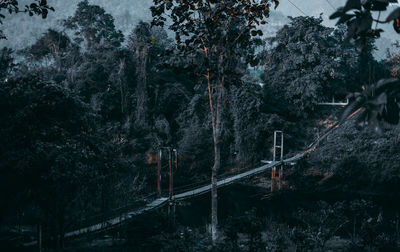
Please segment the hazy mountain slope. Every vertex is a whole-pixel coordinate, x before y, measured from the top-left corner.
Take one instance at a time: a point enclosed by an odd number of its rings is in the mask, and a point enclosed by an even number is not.
[[[48,0],[49,4],[54,7],[56,11],[48,15],[47,19],[44,20],[39,17],[30,17],[27,15],[22,14],[10,16],[8,14],[2,27],[9,40],[0,40],[0,48],[5,46],[15,49],[20,49],[31,44],[45,32],[49,27],[61,27],[60,20],[61,20],[73,15],[77,5],[81,0],[70,0],[66,1],[60,0]],[[121,30],[126,34],[130,32],[133,27],[141,20],[149,21],[151,17],[151,13],[149,9],[152,3],[152,0],[123,0],[119,1],[95,0],[89,0],[90,3],[99,5],[106,9],[107,12],[111,13],[114,17],[117,28]],[[24,6],[27,0],[20,1],[20,5]]]
[[[9,40],[0,40],[0,48],[5,46],[15,49],[21,49],[31,44],[45,32],[49,27],[60,27],[60,20],[64,19],[74,13],[76,6],[81,0],[70,0],[66,1],[60,0],[48,0],[49,4],[55,8],[56,12],[50,14],[45,21],[39,17],[30,17],[23,14],[7,16],[2,28]],[[286,0],[281,0],[277,11],[271,13],[271,19],[268,25],[263,28],[265,36],[273,36],[276,31],[283,25],[287,23],[285,16],[295,16],[304,15],[303,12],[307,15],[318,16],[322,14],[324,20],[324,25],[332,26],[336,23],[328,19],[329,15],[338,7],[343,5],[346,0],[291,0],[290,2]],[[102,0],[89,0],[90,3],[99,5],[103,7],[114,16],[116,25],[118,29],[122,30],[124,34],[128,34],[131,30],[140,20],[149,21],[151,18],[151,13],[149,9],[152,4],[152,0],[122,0],[118,1]],[[399,35],[394,32],[390,25],[384,25],[385,32],[383,35],[384,39],[378,43],[379,50],[375,56],[380,59],[384,57],[387,49],[391,47],[391,43],[399,38]],[[23,6],[29,0],[21,0],[19,5]],[[385,18],[390,10],[380,16]],[[290,3],[293,2],[299,9]],[[395,8],[397,6],[392,6],[391,9]]]

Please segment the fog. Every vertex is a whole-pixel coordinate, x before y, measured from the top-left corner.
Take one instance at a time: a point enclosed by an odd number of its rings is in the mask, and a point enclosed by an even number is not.
[[[57,10],[49,14],[47,20],[40,17],[30,17],[22,13],[17,15],[7,16],[4,23],[1,27],[9,40],[0,40],[0,47],[9,47],[17,50],[30,45],[38,38],[50,27],[61,29],[61,21],[74,13],[77,4],[81,0],[48,0],[49,4]],[[337,8],[343,5],[346,0],[281,0],[278,8],[271,15],[271,20],[267,26],[271,27],[264,27],[265,36],[273,36],[274,32],[287,21],[283,16],[293,16],[306,15],[318,17],[322,15],[325,25],[334,27],[335,21],[329,20],[329,15]],[[140,21],[151,21],[151,13],[149,9],[152,4],[152,0],[121,0],[117,1],[103,0],[89,0],[90,3],[99,5],[114,16],[116,27],[121,30],[125,35],[129,33],[136,24]],[[376,43],[380,50],[376,54],[376,58],[383,58],[386,54],[387,48],[391,47],[391,43],[398,39],[399,35],[394,32],[390,25],[379,25],[384,28],[383,38]],[[19,6],[24,6],[29,0],[21,0]],[[381,17],[386,17],[387,13],[383,13]],[[396,7],[392,5],[391,9]]]

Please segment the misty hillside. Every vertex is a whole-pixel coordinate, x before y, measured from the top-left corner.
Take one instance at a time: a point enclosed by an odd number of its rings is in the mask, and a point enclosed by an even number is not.
[[[58,11],[55,14],[51,13],[45,21],[38,17],[31,18],[26,15],[18,15],[8,16],[6,12],[7,20],[1,27],[9,38],[7,41],[0,41],[0,47],[8,47],[14,49],[21,49],[31,44],[33,39],[38,39],[49,27],[61,27],[60,21],[73,14],[79,0],[60,1],[60,0],[47,1]],[[124,0],[120,1],[90,0],[94,3],[105,8],[105,10],[111,13],[115,19],[115,26],[119,29],[126,35],[130,33],[134,25],[141,21],[149,21],[152,17],[149,9],[152,4],[152,0]],[[271,12],[271,18],[269,22],[270,25],[262,27],[265,37],[271,37],[281,27],[288,22],[285,16],[298,16],[304,14],[287,1],[281,1],[279,9]],[[312,15],[318,17],[321,13],[324,20],[324,25],[333,26],[336,22],[329,20],[329,15],[335,10],[326,1],[314,0],[308,0],[306,5],[301,9],[308,15]],[[383,33],[383,39],[377,43],[378,51],[374,54],[379,60],[387,57],[387,48],[393,52],[398,52],[392,45],[397,39],[397,35],[390,33]],[[346,0],[331,0],[333,7],[341,6]],[[301,5],[303,1],[293,0],[294,4]],[[382,25],[386,29],[390,28],[390,25]],[[392,8],[385,12],[381,15],[386,15]]]
[[[0,41],[0,47],[8,47],[14,49],[21,49],[31,44],[33,40],[39,38],[48,28],[61,27],[62,20],[70,16],[74,13],[77,4],[80,0],[60,1],[53,1],[48,3],[56,9],[56,13],[50,13],[45,21],[39,17],[30,17],[26,15],[6,15],[7,19],[2,28],[9,39]],[[135,25],[141,21],[151,21],[151,16],[150,7],[152,4],[152,0],[126,0],[120,1],[92,0],[91,2],[101,6],[115,18],[115,22],[116,28],[120,30],[126,35],[130,33]],[[281,11],[273,12],[269,21],[270,26],[264,26],[263,30],[266,36],[273,36],[275,32],[287,22],[285,16]],[[14,28],[18,26],[18,30]]]
[[[5,13],[7,15],[7,19],[3,27],[6,36],[10,38],[6,41],[0,41],[0,47],[6,46],[15,49],[20,49],[31,44],[33,40],[39,38],[49,27],[57,27],[61,28],[61,21],[74,14],[77,4],[81,1],[77,0],[60,1],[62,0],[48,0],[50,5],[55,8],[56,12],[49,14],[47,19],[43,20],[41,17],[30,17],[27,15],[14,15],[10,16]],[[124,32],[124,34],[129,34],[135,25],[140,21],[149,21],[151,18],[150,7],[153,1],[149,0],[128,0],[120,1],[94,0],[90,1],[103,7],[115,17],[115,23],[116,27]],[[20,1],[22,6],[24,1]]]

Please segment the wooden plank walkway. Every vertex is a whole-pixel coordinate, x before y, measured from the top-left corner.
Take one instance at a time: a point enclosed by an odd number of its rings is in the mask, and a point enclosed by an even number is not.
[[[71,237],[78,236],[84,234],[103,230],[119,224],[133,217],[144,213],[145,212],[153,210],[162,206],[169,202],[169,198],[159,198],[149,203],[142,208],[123,214],[119,217],[113,218],[104,222],[93,225],[73,231],[66,233],[64,237]],[[217,187],[223,187],[254,175],[256,175],[266,171],[282,163],[280,162],[273,162],[240,174],[217,181]],[[211,184],[187,191],[173,196],[171,200],[182,200],[200,195],[209,192],[211,189]],[[285,159],[284,162],[293,162],[298,160],[304,156],[306,152],[305,152],[288,159]]]
[[[143,207],[123,214],[118,217],[112,218],[106,221],[86,227],[66,233],[65,236],[66,238],[73,237],[89,233],[105,230],[114,226],[122,223],[133,217],[158,208],[168,203],[169,199],[164,197],[163,198],[159,198],[147,204]],[[244,172],[234,176],[219,180],[217,183],[218,188],[223,187],[254,175],[256,175],[266,171],[269,169],[281,164],[281,162],[272,162],[272,163]],[[210,191],[211,189],[211,184],[187,191],[173,196],[171,200],[182,200],[201,195]],[[285,159],[284,162],[293,162],[298,160],[304,156],[308,152],[305,152],[288,159]],[[24,245],[25,247],[37,245],[37,241],[32,242],[26,243]]]
[[[169,202],[169,198],[158,198],[139,209],[125,213],[118,217],[110,219],[107,221],[66,233],[64,237],[73,237],[92,232],[95,232],[103,230],[119,224],[133,217],[141,214],[145,212],[153,210],[162,206]],[[251,176],[259,174],[282,163],[280,162],[273,162],[240,174],[217,181],[217,186],[222,187],[234,183]],[[290,158],[284,160],[283,163],[289,163],[296,162],[315,149],[318,144],[341,125],[340,121],[328,129],[323,136],[319,138],[311,144],[309,146],[306,150]],[[209,192],[211,189],[211,184],[193,189],[183,193],[177,194],[172,197],[173,200],[182,200],[200,195]],[[355,112],[346,118],[346,121],[352,118],[360,112],[360,109]],[[34,241],[29,243],[25,243],[24,246],[32,246],[38,243]]]
[[[145,206],[142,208],[122,214],[121,216],[110,219],[104,222],[93,225],[73,231],[69,232],[65,234],[65,237],[71,237],[76,236],[87,233],[99,231],[113,226],[121,223],[132,217],[157,208],[162,206],[163,205],[168,202],[168,198],[159,198],[149,203]]]
[[[110,219],[107,221],[66,233],[64,237],[73,237],[92,232],[95,232],[103,230],[119,224],[133,217],[141,214],[145,212],[153,210],[162,206],[169,202],[169,198],[158,198],[141,208],[125,213],[118,217]],[[248,177],[262,173],[271,168],[278,166],[282,162],[272,162],[270,163],[243,173],[217,181],[217,186],[222,187],[239,181]],[[332,132],[340,126],[340,122],[336,124],[326,131],[326,133],[311,144],[309,146],[306,150],[288,159],[284,159],[283,163],[290,163],[298,161],[311,151],[315,150],[316,146]],[[182,200],[200,195],[209,192],[211,189],[211,184],[193,189],[173,196],[171,200]],[[34,241],[23,245],[27,246],[32,246],[38,243]],[[360,111],[358,110],[347,118],[346,120],[350,119]]]
[[[149,203],[144,207],[127,213],[115,218],[111,219],[107,221],[76,230],[65,234],[65,237],[71,237],[76,236],[87,233],[99,231],[103,230],[110,227],[121,223],[134,216],[139,215],[147,211],[150,211],[162,206],[169,202],[169,198],[159,198]],[[217,181],[217,187],[223,187],[249,177],[255,175],[259,174],[279,165],[282,162],[272,162],[262,166],[234,176],[223,179]],[[314,150],[321,140],[325,139],[331,132],[338,128],[340,124],[338,123],[327,130],[325,134],[321,137],[309,145],[308,149],[288,159],[284,159],[283,163],[290,163],[295,162],[301,159],[308,153]],[[211,189],[211,184],[204,186],[187,191],[173,196],[171,200],[182,200],[200,195],[209,192]],[[358,111],[351,115],[348,119],[352,118]]]

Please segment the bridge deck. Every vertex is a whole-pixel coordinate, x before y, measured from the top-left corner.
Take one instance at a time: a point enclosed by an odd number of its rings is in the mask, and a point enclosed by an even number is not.
[[[121,223],[126,220],[135,216],[159,207],[163,205],[168,202],[168,198],[159,198],[149,203],[145,206],[144,207],[124,214],[118,217],[110,219],[110,220],[83,228],[70,232],[66,233],[64,237],[70,237],[92,232],[98,231]]]
[[[168,198],[158,198],[145,206],[141,208],[124,214],[119,217],[113,218],[106,221],[70,232],[66,233],[64,237],[70,237],[92,232],[100,231],[121,223],[132,217],[157,208],[162,206],[168,202]],[[222,187],[246,178],[250,176],[258,174],[263,172],[280,164],[282,162],[273,162],[240,174],[227,178],[217,181],[217,186]],[[285,163],[289,163],[297,161],[304,157],[308,153],[314,150],[321,140],[325,139],[328,135],[340,126],[340,123],[338,122],[328,129],[324,135],[309,145],[307,150],[283,161]],[[173,200],[181,200],[203,194],[211,190],[211,184],[185,192],[173,196]],[[346,118],[346,120],[353,118],[357,114],[359,113],[361,109],[358,110]],[[38,241],[34,241],[23,245],[27,246],[31,246],[35,245]]]
[[[70,237],[79,235],[91,232],[99,231],[121,223],[132,217],[157,208],[162,206],[168,202],[168,198],[158,198],[141,208],[124,214],[118,217],[107,220],[107,221],[66,233],[64,237]],[[223,187],[228,185],[239,181],[248,177],[259,174],[263,172],[280,164],[282,162],[274,162],[262,166],[240,174],[217,181],[217,187]],[[175,195],[171,198],[174,200],[182,200],[203,194],[209,192],[211,189],[211,184],[204,186]],[[284,162],[292,162],[298,160],[303,157],[305,153],[301,153],[291,158],[284,160]]]

